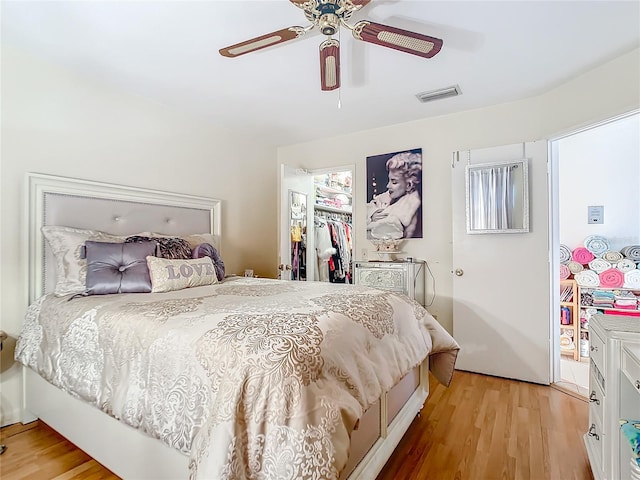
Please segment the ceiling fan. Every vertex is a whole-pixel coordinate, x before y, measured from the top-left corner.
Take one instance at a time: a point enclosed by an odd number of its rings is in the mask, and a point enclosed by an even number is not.
[[[321,89],[326,92],[340,87],[340,45],[338,40],[332,37],[336,34],[341,26],[348,28],[356,39],[427,58],[431,58],[439,52],[444,42],[440,39],[414,32],[365,20],[360,21],[352,25],[346,23],[352,14],[368,4],[372,0],[288,0],[303,11],[311,25],[305,27],[295,26],[289,27],[220,49],[220,54],[232,58],[286,42],[300,37],[317,26],[327,38],[319,46],[320,58]]]

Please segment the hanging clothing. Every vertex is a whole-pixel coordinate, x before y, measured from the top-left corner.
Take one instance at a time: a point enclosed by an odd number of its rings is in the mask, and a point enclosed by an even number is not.
[[[316,215],[315,222],[315,238],[317,265],[317,274],[316,279],[319,281],[327,281],[333,283],[352,283],[351,266],[351,223],[335,218],[324,218]]]
[[[320,217],[316,217],[314,222],[315,232],[315,245],[317,266],[315,280],[325,282],[329,282],[329,259],[335,252],[332,244],[328,225],[326,221]]]
[[[306,231],[301,225],[293,225],[291,228],[291,263],[292,267],[291,276],[291,280],[306,280]]]

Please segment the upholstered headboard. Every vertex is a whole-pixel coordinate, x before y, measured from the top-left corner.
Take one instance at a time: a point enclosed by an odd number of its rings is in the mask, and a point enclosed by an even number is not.
[[[43,294],[53,290],[55,283],[55,266],[52,255],[40,227],[47,225],[57,225],[77,228],[98,230],[118,235],[135,234],[141,232],[153,232],[174,235],[182,235],[200,233],[212,233],[217,239],[217,248],[221,250],[221,201],[212,198],[172,193],[40,174],[28,173],[27,178],[28,205],[27,234],[29,249],[29,304]]]

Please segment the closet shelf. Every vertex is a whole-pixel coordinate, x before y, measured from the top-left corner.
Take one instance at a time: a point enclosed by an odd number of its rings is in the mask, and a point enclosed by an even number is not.
[[[623,291],[640,292],[640,288],[626,287],[612,287],[592,286],[579,286],[582,291],[588,290],[587,291],[595,290],[616,291]]]
[[[349,191],[339,189],[316,183],[315,185],[317,193],[325,195],[332,195],[334,196],[339,194],[344,195],[351,199],[352,195]]]
[[[589,305],[580,305],[580,308],[584,309],[593,308],[591,309],[602,310],[621,312],[632,313],[636,314],[640,313],[640,309],[636,308],[637,309],[627,309],[610,307],[598,305],[599,306]]]
[[[559,328],[560,328],[561,339],[560,350],[562,354],[572,356],[575,361],[580,361],[580,342],[581,338],[580,331],[580,325],[578,303],[578,294],[577,283],[573,279],[560,280],[561,291],[560,294],[565,301],[560,301],[560,307],[561,311]],[[566,345],[562,346],[563,334],[569,336],[570,343]],[[565,311],[570,323],[566,324],[562,324],[563,310]]]
[[[351,206],[349,206],[349,209],[332,207],[319,204],[315,204],[314,207],[315,210],[319,210],[331,213],[343,214],[347,214],[352,215]]]

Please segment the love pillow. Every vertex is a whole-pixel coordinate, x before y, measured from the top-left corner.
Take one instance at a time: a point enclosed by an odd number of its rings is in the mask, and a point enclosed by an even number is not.
[[[215,269],[210,257],[194,259],[168,259],[149,256],[146,259],[150,275],[153,293],[174,291],[192,287],[207,285],[217,283],[217,278]]]

